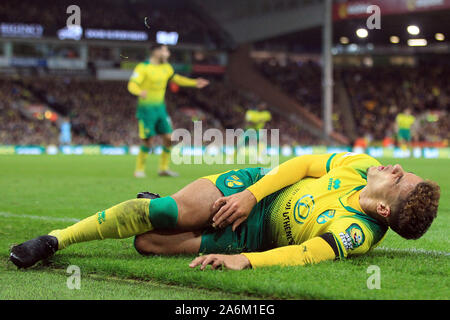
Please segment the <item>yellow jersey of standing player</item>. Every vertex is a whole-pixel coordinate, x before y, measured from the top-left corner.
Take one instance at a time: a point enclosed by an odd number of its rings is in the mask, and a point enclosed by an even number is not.
[[[401,113],[396,116],[396,123],[399,129],[405,129],[409,130],[414,123],[415,122],[415,118],[413,115],[404,113]]]
[[[272,119],[271,114],[269,111],[265,110],[261,111],[257,110],[247,110],[245,117],[248,124],[247,129],[254,129],[256,130],[263,129],[266,123]]]
[[[366,175],[368,167],[381,165],[377,160],[365,154],[343,153],[335,154],[322,157],[324,170],[323,175],[318,178],[307,177],[279,191],[276,197],[270,206],[267,218],[269,243],[274,247],[297,245],[326,233],[331,233],[338,247],[339,257],[343,258],[352,255],[363,254],[379,244],[384,237],[388,228],[362,211],[359,202],[360,191],[367,184]]]
[[[164,106],[165,94],[168,81],[172,81],[181,86],[195,87],[197,83],[197,80],[184,77],[175,73],[173,68],[169,63],[153,64],[148,61],[137,64],[129,81],[128,88],[130,92],[138,96],[138,107],[157,107]],[[145,98],[139,96],[142,91],[146,91],[147,93]]]

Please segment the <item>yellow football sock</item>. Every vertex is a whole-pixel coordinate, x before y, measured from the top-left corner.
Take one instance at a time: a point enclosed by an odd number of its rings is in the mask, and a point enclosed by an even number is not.
[[[136,171],[145,171],[145,168],[146,160],[148,156],[149,148],[147,147],[141,146],[141,148],[137,157],[136,166]]]
[[[163,147],[163,150],[160,157],[159,166],[159,170],[161,171],[165,171],[169,169],[169,165],[171,152],[171,148]]]
[[[101,240],[106,238],[121,239],[144,233],[153,229],[149,216],[149,211],[150,199],[133,199],[121,203],[106,210],[97,213],[67,228],[50,232],[49,235],[55,236],[58,240],[58,249],[61,250],[72,244],[82,242],[94,240]]]
[[[261,159],[262,155],[266,152],[266,145],[264,143],[260,142],[258,144],[258,154],[257,152],[258,159]]]

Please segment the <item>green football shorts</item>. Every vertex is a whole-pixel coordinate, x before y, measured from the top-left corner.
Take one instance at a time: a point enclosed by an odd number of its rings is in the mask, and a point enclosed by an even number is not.
[[[411,141],[411,130],[409,129],[402,129],[402,128],[398,130],[398,138],[399,140],[403,140],[408,142]]]
[[[270,205],[278,193],[275,193],[266,197],[256,204],[252,210],[247,220],[245,221],[233,232],[231,224],[226,227],[221,229],[209,228],[202,233],[201,245],[198,253],[234,253],[263,251],[268,249],[267,238],[263,235],[267,235],[266,228],[266,214]],[[210,176],[202,177],[213,182],[225,197],[242,191],[262,178],[270,169],[266,169],[257,167],[259,168],[251,168],[236,170],[232,170],[222,173]]]
[[[138,120],[139,130],[139,137],[142,139],[147,139],[153,136],[161,134],[168,134],[173,131],[170,117],[166,110],[166,105],[155,107],[138,107],[137,111],[136,116]]]

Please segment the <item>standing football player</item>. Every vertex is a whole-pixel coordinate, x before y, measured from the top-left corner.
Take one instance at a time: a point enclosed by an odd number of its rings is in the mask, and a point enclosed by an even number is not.
[[[259,135],[262,133],[261,131],[265,126],[272,118],[271,112],[267,110],[267,104],[264,102],[260,102],[255,109],[248,109],[245,114],[245,118],[246,126],[245,132],[238,138],[238,144],[236,150],[236,154],[243,151],[246,153],[255,152],[252,148],[257,150],[256,153],[258,163],[263,163],[262,156],[266,149],[266,145],[261,141],[266,141]]]
[[[243,144],[245,145],[250,142],[252,138],[256,141],[257,145],[257,158],[259,163],[262,163],[262,155],[266,149],[266,145],[261,142],[260,130],[264,128],[267,122],[268,122],[273,118],[269,110],[267,110],[267,104],[263,102],[258,105],[256,109],[248,109],[245,115],[246,125],[246,131],[244,134]]]
[[[138,64],[135,69],[128,83],[128,91],[132,94],[138,97],[137,110],[136,116],[138,120],[139,132],[139,136],[142,141],[136,164],[136,168],[134,173],[135,177],[140,178],[146,177],[145,170],[146,159],[153,141],[153,137],[157,135],[162,135],[163,141],[163,150],[160,158],[158,175],[163,176],[177,176],[178,174],[169,169],[171,146],[171,134],[173,130],[170,117],[167,112],[165,101],[165,94],[168,81],[172,81],[180,86],[202,88],[208,85],[209,81],[202,78],[192,79],[175,74],[174,70],[168,62],[170,56],[170,52],[167,45],[155,44],[150,49],[151,51],[149,60]]]
[[[397,133],[397,137],[398,141],[400,147],[405,149],[410,147],[411,142],[412,138],[412,128],[415,122],[416,118],[413,116],[410,108],[406,108],[405,110],[397,115],[395,121],[395,125]]]

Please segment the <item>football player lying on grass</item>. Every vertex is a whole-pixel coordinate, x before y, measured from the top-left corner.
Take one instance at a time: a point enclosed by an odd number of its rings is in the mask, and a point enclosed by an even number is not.
[[[405,239],[418,239],[427,231],[437,214],[440,190],[436,183],[424,180],[411,172],[405,172],[400,165],[383,166],[375,159],[365,154],[335,153],[333,154],[300,156],[287,161],[271,171],[263,168],[250,168],[230,171],[198,179],[171,196],[164,197],[146,192],[138,194],[138,198],[123,202],[89,217],[64,229],[52,231],[48,234],[25,242],[12,248],[10,258],[17,267],[27,268],[74,243],[111,238],[126,238],[135,236],[134,244],[137,251],[144,255],[202,254],[191,262],[189,266],[203,269],[209,264],[214,269],[222,266],[237,270],[246,268],[279,265],[289,266],[309,264],[364,254],[381,242],[389,227]]]

